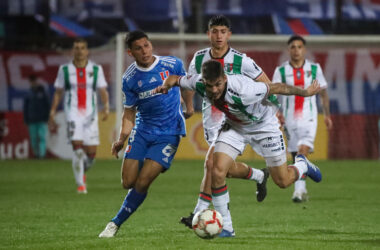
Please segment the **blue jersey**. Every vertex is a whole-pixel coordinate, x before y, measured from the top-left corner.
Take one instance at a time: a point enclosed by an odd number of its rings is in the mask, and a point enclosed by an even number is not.
[[[180,101],[180,91],[179,87],[174,87],[169,90],[168,94],[153,94],[153,90],[158,86],[162,85],[163,81],[170,75],[185,75],[186,73],[181,60],[175,57],[169,56],[153,56],[156,58],[153,64],[148,68],[142,68],[137,65],[136,62],[130,65],[123,76],[123,86],[122,90],[124,95],[124,107],[128,108],[135,107],[139,113],[138,116],[137,129],[141,130],[147,133],[158,135],[186,135],[185,122]]]

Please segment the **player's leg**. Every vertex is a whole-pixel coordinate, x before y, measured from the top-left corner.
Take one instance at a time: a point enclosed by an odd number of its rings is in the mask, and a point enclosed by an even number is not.
[[[233,228],[231,215],[229,208],[229,203],[230,199],[227,185],[226,184],[226,176],[230,167],[234,164],[234,159],[239,153],[236,149],[229,145],[223,142],[217,142],[216,144],[214,156],[214,164],[212,172],[212,201],[215,208],[223,217],[223,230],[219,237],[234,237],[235,235]]]
[[[84,163],[86,156],[85,154],[83,141],[84,137],[84,129],[83,125],[84,119],[76,117],[78,119],[72,119],[68,121],[67,126],[68,136],[71,141],[74,153],[72,160],[72,166],[77,187],[77,192],[85,194],[87,191],[84,181],[83,182],[84,176]]]
[[[262,170],[253,168],[242,162],[235,162],[228,172],[227,175],[228,178],[237,178],[255,181],[256,183],[256,197],[258,202],[260,202],[264,200],[267,194],[266,183],[269,176],[269,172],[266,168],[260,169]]]
[[[95,161],[96,151],[99,144],[99,138],[98,119],[96,115],[94,118],[88,119],[88,120],[85,125],[86,129],[82,132],[84,132],[84,145],[85,145],[84,149],[86,153],[86,158],[84,162],[84,166],[85,172],[89,170],[93,165]]]

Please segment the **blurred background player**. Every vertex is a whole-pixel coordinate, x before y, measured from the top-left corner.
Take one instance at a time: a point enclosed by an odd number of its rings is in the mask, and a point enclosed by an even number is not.
[[[135,62],[128,67],[123,77],[124,108],[119,138],[112,146],[112,154],[118,157],[118,152],[123,148],[125,141],[129,138],[122,165],[122,184],[124,188],[129,190],[121,207],[117,214],[99,235],[99,237],[114,237],[120,227],[144,201],[151,183],[163,172],[169,169],[182,136],[186,136],[185,120],[180,101],[180,91],[178,87],[171,90],[168,95],[163,95],[152,92],[157,86],[161,86],[164,80],[170,75],[185,75],[186,73],[183,67],[183,63],[180,59],[170,56],[159,56],[153,55],[153,47],[147,35],[142,31],[137,30],[129,33],[126,38],[126,44],[128,48],[128,55],[134,58]],[[139,115],[135,123],[137,111]],[[186,104],[188,98],[184,98]]]
[[[255,82],[250,78],[240,74],[230,75],[226,74],[220,62],[213,60],[209,60],[202,65],[202,75],[190,75],[186,77],[170,76],[165,80],[164,85],[158,87],[155,91],[166,94],[172,86],[176,86],[197,91],[204,99],[208,99],[213,105],[226,114],[226,122],[217,137],[213,154],[212,183],[212,201],[215,208],[223,216],[223,230],[218,237],[235,237],[229,206],[230,199],[226,181],[229,169],[234,166],[236,157],[242,154],[247,144],[264,158],[272,178],[280,188],[288,187],[305,174],[317,183],[323,179],[320,170],[302,155],[297,155],[295,164],[288,166],[286,162],[286,152],[285,145],[276,114],[278,110],[274,105],[268,105],[264,102],[269,95],[275,94],[308,96],[315,95],[321,89],[316,79],[307,89],[303,89],[281,83],[271,84],[260,82]]]
[[[30,75],[28,79],[30,84],[30,88],[24,100],[23,112],[24,118],[25,123],[27,124],[29,133],[31,146],[34,157],[39,158],[44,158],[46,155],[46,144],[47,124],[49,117],[49,113],[50,105],[49,98],[43,86],[38,83],[36,75]]]
[[[72,165],[78,193],[87,193],[85,173],[93,164],[96,153],[97,145],[99,145],[98,113],[97,108],[97,90],[99,90],[100,95],[103,106],[103,116],[102,120],[104,121],[108,118],[109,110],[109,98],[107,89],[107,85],[101,64],[99,65],[88,59],[89,52],[86,40],[79,38],[73,42],[73,61],[60,66],[55,83],[55,91],[50,112],[49,121],[49,125],[51,130],[55,129],[57,125],[55,121],[56,111],[62,97],[64,94],[64,108],[67,124],[68,137],[71,141],[74,153],[72,161]]]
[[[242,74],[247,76],[256,81],[271,83],[264,71],[250,58],[229,46],[228,41],[231,36],[231,27],[230,20],[222,15],[213,16],[209,21],[207,34],[212,47],[203,49],[196,52],[189,66],[188,75],[201,74],[201,68],[203,63],[211,59],[219,61],[227,74]],[[211,200],[211,173],[213,162],[214,142],[218,135],[220,129],[225,120],[225,114],[218,109],[206,100],[203,100],[202,109],[204,136],[209,146],[204,165],[204,175],[201,183],[200,190],[196,206],[190,216],[181,218],[180,222],[192,229],[192,221],[194,214],[209,207]],[[263,201],[266,196],[266,183],[269,173],[267,169],[260,170],[250,167],[244,163],[240,162],[236,162],[234,166],[229,170],[228,177],[233,178],[239,178],[257,181],[257,186],[256,197],[259,202]]]
[[[314,151],[314,141],[317,129],[318,113],[316,100],[316,96],[305,97],[297,96],[281,96],[282,108],[282,112],[279,116],[281,121],[285,123],[285,130],[288,142],[288,152],[292,153],[293,163],[297,154],[301,154],[306,156],[310,153]],[[328,130],[334,126],[330,117],[329,99],[327,91],[327,84],[321,68],[319,64],[305,59],[306,49],[306,42],[303,37],[296,35],[290,37],[287,43],[290,60],[285,62],[276,68],[272,80],[274,82],[280,82],[306,89],[315,79],[319,82],[322,89],[319,93],[321,101],[324,117],[324,121]],[[295,182],[295,187],[292,199],[295,202],[307,201],[306,176]]]

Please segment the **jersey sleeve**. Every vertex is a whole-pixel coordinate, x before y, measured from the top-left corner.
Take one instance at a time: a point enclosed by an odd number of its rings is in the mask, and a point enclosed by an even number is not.
[[[123,85],[122,89],[123,97],[123,104],[125,108],[130,108],[136,105],[137,99],[137,94],[131,90],[128,86],[128,82],[125,80],[123,80]]]
[[[58,73],[56,79],[54,83],[54,87],[57,88],[64,88],[65,82],[64,77],[63,66],[61,65],[58,70]]]
[[[276,68],[273,75],[272,79],[272,83],[281,83],[282,81],[281,75],[279,69],[279,67],[276,67]]]
[[[175,73],[177,75],[183,76],[186,75],[186,71],[183,64],[182,60],[178,58],[176,58]]]
[[[101,65],[97,66],[99,67],[97,83],[97,88],[103,88],[107,87],[107,82],[106,82],[103,69]]]
[[[256,64],[254,60],[249,57],[247,57],[246,54],[243,58],[242,67],[242,74],[247,76],[255,80],[261,76],[263,72],[263,70]]]
[[[320,65],[321,64],[317,64],[317,74],[316,79],[317,79],[319,83],[321,88],[327,88],[327,82],[322,71],[322,69]]]
[[[195,74],[196,75],[192,75],[182,76],[178,81],[181,88],[183,88],[191,90],[196,90],[196,85],[198,80],[199,83],[199,75]]]

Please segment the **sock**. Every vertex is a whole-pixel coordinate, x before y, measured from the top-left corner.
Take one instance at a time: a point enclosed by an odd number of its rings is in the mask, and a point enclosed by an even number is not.
[[[264,178],[264,172],[261,170],[256,169],[251,167],[249,167],[249,172],[247,176],[245,178],[249,180],[253,180],[260,184],[261,184]]]
[[[231,232],[233,231],[231,215],[229,209],[229,195],[228,190],[226,185],[223,186],[218,188],[212,189],[212,201],[215,208],[222,216],[223,220],[223,229],[227,230],[227,231]]]
[[[299,161],[287,167],[295,169],[296,174],[297,178],[296,180],[306,179],[307,166],[305,162],[303,161]]]
[[[74,149],[74,153],[72,161],[72,166],[77,186],[81,186],[85,185],[83,175],[84,177],[84,162],[85,154],[82,148],[76,148],[78,149]]]
[[[193,212],[195,214],[200,211],[202,211],[208,208],[212,200],[212,196],[206,193],[202,192],[200,192],[198,199],[197,205],[196,206]]]
[[[147,195],[147,193],[138,193],[133,187],[128,193],[119,211],[115,217],[112,220],[116,225],[120,227],[130,216],[132,214],[136,211],[138,207],[142,204],[145,199]]]
[[[87,155],[87,156],[84,162],[84,170],[85,172],[89,170],[91,168],[95,161],[95,157],[96,153],[90,153],[88,154]]]
[[[295,191],[297,191],[303,193],[303,192],[307,192],[306,187],[306,181],[301,179],[302,180],[298,180],[294,183]]]

